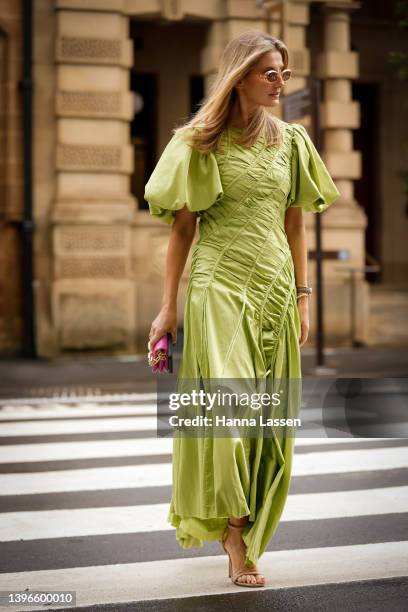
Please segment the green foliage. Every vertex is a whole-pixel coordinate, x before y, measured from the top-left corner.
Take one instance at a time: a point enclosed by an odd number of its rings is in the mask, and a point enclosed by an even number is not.
[[[389,57],[389,63],[393,65],[397,68],[397,74],[401,80],[408,80],[408,55],[404,52],[389,52],[388,59]]]
[[[391,51],[388,55],[388,62],[396,68],[398,77],[402,80],[408,80],[408,56],[406,52],[400,51]],[[395,10],[395,16],[397,20],[397,26],[402,30],[408,30],[408,0],[400,0],[396,3]],[[406,173],[403,179],[403,192],[408,195],[408,176]],[[407,102],[405,101],[403,106],[407,106]]]
[[[406,52],[400,51],[391,51],[388,55],[388,60],[391,65],[395,66],[398,75],[401,80],[408,80],[408,56]],[[408,30],[408,0],[400,0],[396,3],[395,10],[395,16],[397,20],[397,25],[401,30]]]

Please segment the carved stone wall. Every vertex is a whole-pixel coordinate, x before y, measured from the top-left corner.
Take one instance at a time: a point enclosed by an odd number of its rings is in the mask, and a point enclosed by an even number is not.
[[[19,85],[22,75],[22,3],[3,0],[0,5],[0,353],[15,354],[21,349],[23,338],[22,251],[21,229],[20,224],[24,214],[23,187],[22,115],[21,96]]]
[[[325,327],[328,342],[333,345],[348,345],[350,340],[351,316],[351,299],[350,284],[347,266],[364,266],[364,234],[366,221],[362,210],[350,196],[352,192],[352,179],[359,176],[359,153],[350,147],[350,129],[359,125],[358,105],[350,97],[350,79],[357,75],[358,55],[348,50],[349,14],[359,3],[343,3],[346,7],[337,8],[336,2],[324,2],[321,8],[326,7],[325,27],[323,33],[326,47],[319,58],[319,77],[326,79],[326,97],[321,106],[325,136],[325,144],[322,155],[341,193],[336,205],[323,214],[323,248],[327,250],[349,250],[350,261],[324,260],[324,275]],[[288,0],[282,3],[265,3],[263,8],[252,7],[250,12],[246,3],[232,1],[227,3],[226,14],[213,21],[202,56],[202,68],[208,86],[217,70],[219,57],[229,39],[250,27],[265,31],[285,41],[290,53],[290,64],[295,76],[285,86],[285,94],[290,94],[307,86],[311,68],[311,60],[307,37],[310,20],[310,2],[304,1]],[[360,273],[356,281],[356,310],[354,314],[358,339],[365,341],[368,337],[369,287]],[[309,250],[314,250],[315,237],[314,228],[314,215],[306,214],[306,221]],[[313,343],[315,332],[315,296],[311,300],[311,321],[310,338]],[[315,286],[315,264],[309,259],[309,284]],[[310,114],[295,120],[310,129],[311,119]],[[273,110],[278,117],[282,117],[282,104]],[[338,19],[342,22],[340,28],[332,24]]]
[[[35,0],[34,5],[34,157],[36,330],[40,355],[47,356],[72,349],[144,351],[147,332],[161,300],[169,228],[138,207],[128,188],[134,162],[129,139],[129,123],[133,114],[133,99],[129,87],[129,70],[135,60],[141,71],[158,73],[160,102],[157,115],[157,154],[162,151],[175,124],[188,114],[188,77],[180,73],[188,68],[191,75],[202,73],[208,86],[217,70],[220,53],[229,39],[251,26],[283,38],[288,45],[295,78],[285,86],[287,94],[304,87],[311,72],[325,80],[325,98],[320,109],[325,133],[323,156],[341,192],[341,199],[322,216],[324,249],[348,249],[350,261],[324,261],[326,341],[332,346],[348,345],[351,322],[350,284],[346,266],[364,264],[365,216],[354,198],[353,183],[360,174],[360,155],[352,147],[352,131],[360,125],[360,109],[351,96],[351,81],[358,76],[359,58],[350,45],[350,22],[358,3],[351,0],[315,2],[288,0],[283,3],[283,13],[279,13],[279,3],[265,2],[263,7],[251,0],[142,0]],[[395,90],[390,72],[381,72],[383,114],[381,129],[388,133],[386,160],[382,159],[384,222],[380,230],[388,252],[389,274],[395,272],[396,242],[401,263],[405,270],[403,206],[400,184],[403,171],[400,152],[402,113],[394,117],[402,89]],[[192,55],[177,62],[159,55],[152,70],[145,60],[163,40],[163,20],[177,33],[178,21],[186,29],[201,22],[207,30],[199,65],[195,66],[198,42],[193,48],[187,35],[165,39],[164,47],[187,40]],[[356,281],[356,321],[358,337],[365,341],[368,322],[369,287],[360,274]],[[140,20],[152,30],[152,44],[143,44],[133,56],[128,19]],[[370,42],[372,52],[361,54],[370,70],[384,59],[386,43]],[[188,259],[179,294],[179,324],[182,325],[185,284],[190,263]],[[306,215],[309,250],[314,250],[314,215]],[[320,8],[321,24],[310,23],[310,4]],[[311,338],[313,343],[315,303],[311,301]],[[314,261],[309,262],[309,281],[314,285]],[[21,197],[21,186],[12,174],[15,193]],[[375,37],[371,30],[365,33],[372,42]],[[309,127],[307,116],[299,121]],[[274,112],[281,117],[281,106]],[[394,208],[398,197],[400,210]],[[390,178],[394,186],[389,193]],[[15,130],[16,142],[21,135]]]
[[[80,2],[56,1],[56,27],[55,58],[57,77],[55,109],[57,119],[55,165],[57,173],[55,204],[53,210],[53,289],[52,310],[58,350],[107,348],[129,351],[134,349],[136,320],[133,276],[131,262],[131,225],[137,206],[129,191],[129,176],[133,170],[133,151],[130,144],[129,121],[132,117],[132,98],[129,90],[128,71],[132,63],[132,42],[128,37],[128,17],[122,13],[120,2],[103,3],[87,0]]]

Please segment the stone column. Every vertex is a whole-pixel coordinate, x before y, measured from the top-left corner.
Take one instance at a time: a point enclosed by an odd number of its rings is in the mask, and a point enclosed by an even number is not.
[[[310,74],[310,52],[306,45],[306,39],[307,27],[309,23],[309,3],[304,2],[300,3],[288,1],[282,3],[281,24],[280,31],[276,32],[276,36],[282,39],[288,48],[289,54],[289,65],[293,72],[293,76],[285,85],[283,94],[287,95],[303,89],[308,86],[307,80]],[[307,127],[310,123],[310,116],[303,117],[302,123]],[[279,115],[282,119],[282,106],[280,103],[279,108]]]
[[[322,126],[325,130],[325,157],[327,162],[332,168],[337,180],[338,188],[342,195],[342,204],[351,207],[358,205],[353,196],[353,180],[361,177],[361,152],[353,150],[352,131],[360,126],[360,112],[359,103],[352,100],[351,85],[351,80],[358,76],[358,54],[350,50],[350,10],[355,7],[356,3],[350,2],[339,3],[328,3],[324,8],[325,17],[324,48],[318,59],[318,76],[324,80],[325,92],[322,108]]]
[[[353,141],[352,130],[360,125],[360,111],[358,102],[352,100],[351,81],[359,75],[358,54],[350,50],[350,14],[360,3],[349,0],[335,2],[327,2],[323,8],[324,14],[324,49],[318,58],[317,67],[318,77],[324,80],[324,99],[321,107],[322,127],[324,131],[324,147],[323,158],[341,194],[334,206],[324,213],[323,224],[326,229],[323,238],[323,247],[334,249],[346,249],[351,253],[348,261],[325,262],[326,289],[328,293],[326,304],[330,295],[334,297],[336,306],[331,309],[326,308],[325,314],[328,331],[342,344],[348,344],[347,330],[351,328],[351,313],[350,309],[351,291],[350,277],[345,270],[350,267],[362,267],[365,263],[365,241],[366,215],[354,198],[353,181],[361,176],[361,152],[353,150]],[[368,287],[363,272],[358,272],[355,278],[356,308],[354,314],[358,339],[364,341],[368,336]]]
[[[129,68],[132,64],[132,42],[128,36],[128,17],[124,13],[124,2],[116,0],[56,0],[56,113],[57,117],[56,140],[56,198],[52,213],[54,272],[52,299],[53,322],[57,332],[59,349],[86,349],[133,350],[134,344],[136,314],[131,264],[131,225],[136,209],[136,202],[130,194],[130,175],[133,168],[133,153],[130,143],[129,122],[133,116],[132,97],[129,88]]]
[[[23,128],[20,83],[22,75],[22,9],[22,3],[3,0],[0,5],[0,351],[13,352],[21,349],[23,338],[23,323],[22,260],[21,222],[24,216],[24,176],[22,143],[23,139]]]
[[[245,30],[254,28],[263,31],[267,32],[267,24],[265,20],[265,10],[261,7],[257,7],[255,2],[243,2],[240,0],[229,0],[225,5],[224,10],[219,12],[212,22],[209,28],[207,41],[201,57],[202,71],[205,81],[205,92],[207,93],[210,86],[217,72],[219,59],[226,44],[233,38],[237,36]]]
[[[310,72],[310,55],[305,43],[306,29],[309,19],[309,5],[306,1],[301,3],[288,0],[281,2],[267,1],[261,6],[232,0],[227,4],[226,13],[222,19],[214,20],[209,30],[207,44],[202,54],[202,70],[205,77],[207,91],[218,68],[218,61],[223,49],[229,40],[251,27],[268,33],[283,40],[290,50],[290,63],[295,75],[285,86],[285,93],[290,93],[306,87],[306,79]],[[274,114],[281,117],[283,109],[279,106],[274,108]]]

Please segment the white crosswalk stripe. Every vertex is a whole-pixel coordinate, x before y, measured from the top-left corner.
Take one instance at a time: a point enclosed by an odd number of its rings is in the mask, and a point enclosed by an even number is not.
[[[114,431],[128,431],[137,430],[141,431],[156,430],[157,426],[157,419],[152,416],[137,416],[139,417],[117,418],[91,419],[55,421],[45,423],[43,422],[24,422],[9,424],[0,424],[0,438],[7,436],[19,436],[28,435],[32,436],[47,435],[56,435],[78,433],[92,433]]]
[[[66,458],[75,459],[128,456],[126,455],[142,456],[168,454],[172,452],[172,438],[144,438],[108,441],[64,442],[37,444],[12,445],[0,447],[0,463],[48,461],[66,459]],[[400,463],[405,461],[408,456],[408,450],[394,449],[382,449],[376,458],[372,452],[361,450],[356,456],[361,463],[362,469],[381,469],[382,461],[385,468],[400,467]],[[336,460],[340,459],[343,465],[348,465],[348,469],[352,471],[351,451],[325,451],[325,466],[316,466],[319,473],[337,472]],[[314,462],[322,458],[320,453],[316,453],[308,463],[303,457],[302,465],[294,466],[295,474],[301,474],[312,473]]]
[[[0,406],[0,424],[10,421],[23,421],[29,419],[36,421],[50,419],[53,421],[60,419],[72,419],[88,417],[125,416],[156,416],[157,412],[155,404],[149,403],[129,404],[125,403],[115,404],[109,404],[87,403],[86,405],[76,404],[68,405],[55,403],[50,409],[49,404],[32,406],[6,405]]]
[[[11,462],[29,462],[59,460],[70,458],[75,459],[110,457],[152,455],[169,454],[172,450],[172,438],[143,438],[142,439],[97,441],[48,443],[42,444],[26,444],[22,449],[20,445],[12,445],[0,447],[0,464]]]
[[[2,513],[0,528],[0,541],[12,541],[21,538],[25,540],[40,538],[72,537],[114,533],[131,533],[170,530],[174,528],[166,521],[168,510],[168,504],[145,505],[105,508],[59,510],[35,512]],[[371,516],[374,507],[376,515],[389,513],[391,504],[393,513],[408,513],[408,486],[312,494],[289,495],[281,521],[318,520],[332,518],[359,516]]]
[[[237,587],[225,579],[226,557],[203,557],[132,564],[132,563],[29,572],[0,575],[0,590],[40,589],[77,591],[77,603],[85,605],[186,597],[225,593],[237,593]],[[267,576],[271,576],[269,588],[273,589],[402,576],[407,572],[407,551],[406,542],[390,542],[376,544],[315,548],[299,550],[266,552],[262,557],[262,572]],[[39,607],[24,606],[24,610],[35,610]],[[387,561],[380,563],[381,558]]]
[[[0,474],[0,495],[32,494],[82,490],[117,489],[133,487],[166,486],[171,485],[171,463],[162,463],[99,468],[31,473]],[[366,449],[317,452],[294,456],[292,472],[293,476],[318,475],[357,472],[367,470],[384,470],[408,467],[408,447],[400,448]],[[137,455],[137,443],[122,444],[118,440],[117,448],[107,454],[106,443],[91,443],[61,443],[61,449],[53,455],[43,455],[42,459],[60,459],[94,457],[119,457],[131,454]],[[74,450],[69,454],[71,446]],[[141,445],[147,441],[141,440]],[[146,455],[152,455],[147,451]]]
[[[171,485],[171,464],[165,456],[157,464],[151,460],[171,454],[172,438],[137,437],[122,439],[113,434],[120,432],[138,432],[150,437],[156,426],[154,394],[137,394],[137,404],[132,404],[129,397],[113,406],[110,402],[49,402],[0,404],[0,440],[13,436],[13,443],[0,445],[0,500],[7,501],[7,510],[0,513],[0,553],[4,566],[0,575],[0,590],[77,590],[77,605],[99,605],[241,592],[226,578],[227,562],[225,555],[206,555],[205,547],[196,557],[185,556],[181,548],[175,557],[169,548],[169,558],[158,557],[148,561],[114,563],[95,554],[93,561],[84,564],[75,552],[68,563],[55,557],[55,566],[44,565],[42,551],[65,538],[113,538],[120,536],[149,539],[165,532],[170,539],[174,530],[167,521],[168,502],[146,503],[121,503],[121,496],[129,493],[149,495],[153,488]],[[292,478],[300,480],[312,477],[315,482],[357,477],[377,478],[379,486],[351,486],[347,489],[290,493],[281,520],[282,526],[302,521],[303,531],[309,525],[325,528],[321,521],[356,521],[385,520],[390,515],[406,520],[408,513],[408,482],[396,485],[387,482],[389,474],[408,469],[408,445],[390,446],[388,438],[375,438],[378,448],[363,448],[371,439],[346,437],[328,438],[297,438],[296,446],[311,452],[295,453]],[[260,568],[269,579],[267,588],[271,589],[406,576],[408,565],[407,542],[398,537],[393,541],[379,541],[374,537],[363,544],[343,544],[339,533],[336,547],[325,544],[285,550],[269,550],[260,558]],[[144,464],[72,468],[68,461],[111,460],[128,457],[143,458]],[[24,557],[24,547],[35,545],[40,552],[31,566],[29,556],[21,570],[12,565],[13,548],[17,559]],[[44,496],[40,509],[19,511],[18,505],[25,495]],[[116,504],[102,503],[92,506],[93,495],[105,495],[115,490]],[[59,441],[59,437],[70,434],[86,436],[80,441]],[[111,434],[108,440],[85,439],[88,434]],[[68,502],[71,495],[82,502],[77,507]],[[46,442],[35,443],[35,436],[49,436]],[[41,606],[24,606],[24,610],[41,610]],[[50,462],[40,470],[41,462]]]

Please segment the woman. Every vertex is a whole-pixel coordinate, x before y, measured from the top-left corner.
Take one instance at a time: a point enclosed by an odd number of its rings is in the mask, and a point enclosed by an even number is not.
[[[290,74],[287,49],[283,42],[264,33],[250,30],[232,40],[225,48],[211,92],[193,118],[175,131],[146,186],[145,195],[151,214],[172,225],[167,255],[164,293],[161,310],[152,323],[149,336],[150,347],[168,330],[176,342],[176,300],[179,282],[196,231],[196,218],[200,217],[198,242],[194,245],[184,313],[184,345],[179,377],[189,379],[241,378],[263,380],[301,378],[300,347],[307,341],[309,326],[306,234],[302,211],[322,212],[338,197],[339,193],[303,125],[285,123],[272,115],[270,109],[279,104],[279,95]],[[235,584],[253,587],[265,586],[265,579],[255,566],[276,529],[288,494],[295,436],[266,437],[173,437],[173,489],[168,520],[176,529],[177,541],[185,548],[203,545],[203,541],[221,540],[230,558],[230,576]]]

